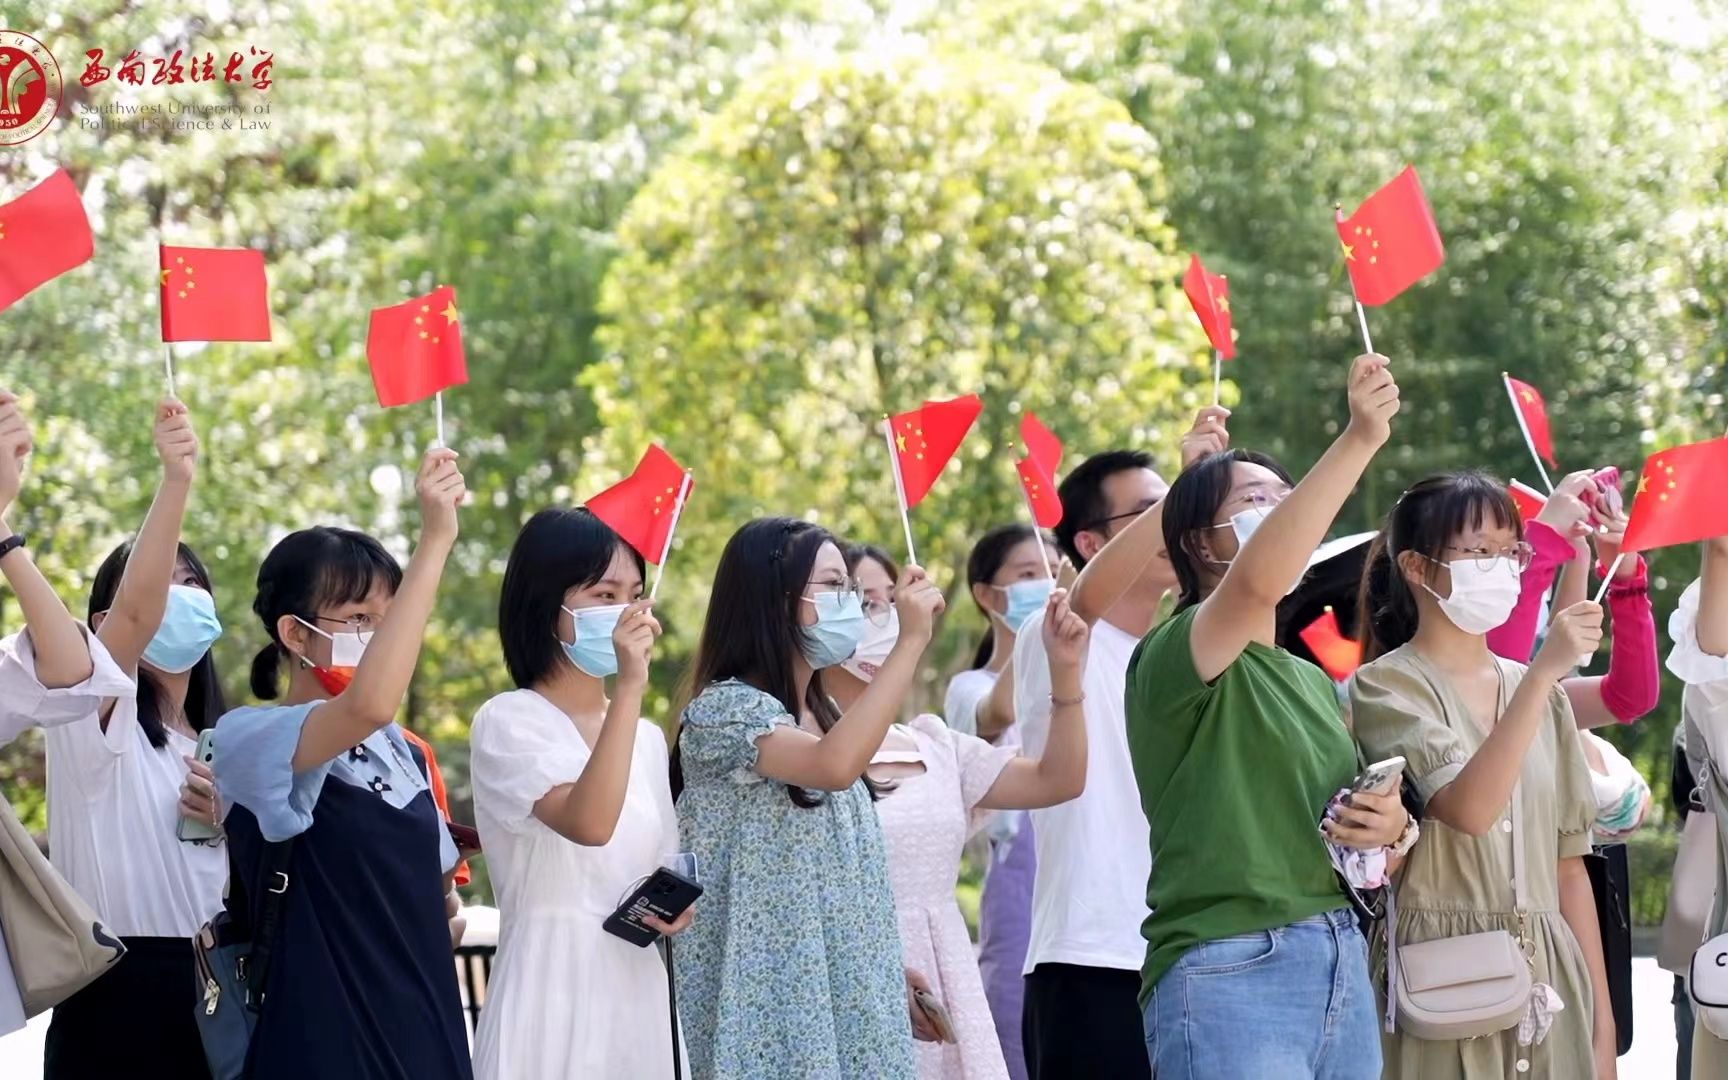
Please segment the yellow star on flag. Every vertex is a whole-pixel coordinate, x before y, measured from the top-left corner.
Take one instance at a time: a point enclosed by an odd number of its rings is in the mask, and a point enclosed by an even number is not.
[[[459,322],[459,314],[453,299],[441,313],[447,320],[447,324],[453,324]]]
[[[1216,304],[1220,312],[1227,314],[1231,311],[1228,296],[1221,296],[1217,298]]]
[[[1341,241],[1344,256],[1347,261],[1354,261],[1354,246]]]

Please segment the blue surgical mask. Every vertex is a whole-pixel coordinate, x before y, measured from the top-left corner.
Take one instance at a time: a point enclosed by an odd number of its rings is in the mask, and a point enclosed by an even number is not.
[[[211,594],[200,588],[173,584],[169,589],[167,603],[162,621],[154,636],[143,652],[142,659],[152,667],[167,673],[178,674],[188,671],[202,659],[223,632]]]
[[[817,623],[802,627],[804,656],[812,667],[818,670],[839,664],[854,654],[866,630],[866,620],[859,595],[855,592],[837,592],[827,591],[803,599],[816,605]]]
[[[602,678],[617,674],[618,661],[612,636],[621,615],[629,605],[611,605],[578,609],[562,608],[574,618],[575,642],[561,642],[567,657],[579,670],[593,677]]]
[[[1006,587],[992,586],[1006,594],[1007,608],[1003,614],[992,613],[1004,623],[1008,629],[1017,634],[1028,619],[1034,614],[1043,609],[1055,587],[1055,582],[1050,577],[1018,581]]]

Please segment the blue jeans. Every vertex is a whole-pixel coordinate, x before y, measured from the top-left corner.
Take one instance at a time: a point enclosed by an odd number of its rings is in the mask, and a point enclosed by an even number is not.
[[[1369,980],[1366,944],[1348,908],[1279,928],[1207,942],[1189,951],[1158,982],[1143,1014],[1147,1048],[1157,1080],[1310,1080],[1378,1080],[1383,1065],[1375,998]]]

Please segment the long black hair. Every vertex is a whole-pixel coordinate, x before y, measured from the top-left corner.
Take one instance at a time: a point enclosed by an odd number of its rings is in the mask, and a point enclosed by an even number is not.
[[[974,590],[977,585],[993,585],[995,577],[1015,547],[1027,540],[1036,540],[1041,544],[1045,542],[1043,536],[1030,525],[1019,523],[995,527],[983,535],[971,549],[966,568],[968,590],[986,620],[985,631],[971,662],[970,669],[975,670],[985,668],[992,659],[995,635],[991,611],[978,602]]]
[[[824,688],[822,670],[813,672],[802,702],[797,700],[794,658],[803,648],[801,605],[820,548],[829,543],[846,550],[825,528],[802,520],[774,517],[753,520],[739,529],[728,542],[719,561],[700,639],[683,687],[679,712],[703,689],[726,680],[739,680],[773,696],[794,719],[807,709],[825,734],[841,718],[839,709]],[[822,804],[824,795],[786,784],[792,803],[805,809]],[[681,761],[675,741],[672,754],[672,784],[675,796],[682,787]],[[873,799],[883,788],[865,775]]]
[[[1409,551],[1426,557],[1425,577],[1432,586],[1448,542],[1463,532],[1482,528],[1488,522],[1511,530],[1523,541],[1522,519],[1507,487],[1494,476],[1475,470],[1440,473],[1419,481],[1405,492],[1391,510],[1380,533],[1373,542],[1364,568],[1357,625],[1363,640],[1363,661],[1371,661],[1413,639],[1419,621],[1415,596],[1398,565],[1400,556]]]
[[[266,557],[257,575],[257,594],[252,606],[271,640],[254,658],[250,674],[250,688],[257,698],[268,701],[277,697],[280,663],[292,656],[279,637],[278,624],[284,614],[312,622],[319,609],[364,601],[380,585],[393,595],[401,585],[402,567],[376,539],[354,530],[327,526],[317,526],[290,534],[277,544]]]
[[[629,552],[640,575],[645,569],[644,558],[587,508],[548,508],[535,513],[521,529],[510,552],[500,593],[498,630],[506,665],[517,688],[527,688],[546,677],[562,659],[557,630],[566,592],[573,588],[586,588],[604,579],[618,550]]]
[[[1233,468],[1236,463],[1254,464],[1269,470],[1287,484],[1295,483],[1279,462],[1265,454],[1245,449],[1233,449],[1209,455],[1192,464],[1177,477],[1163,503],[1162,532],[1179,588],[1178,600],[1174,610],[1179,612],[1203,600],[1203,562],[1197,546],[1197,534],[1214,526],[1214,518],[1227,499],[1233,484]]]
[[[183,711],[189,725],[198,733],[213,726],[227,710],[212,652],[207,651],[189,671]],[[153,749],[161,749],[167,744],[167,734],[162,712],[166,691],[159,679],[141,663],[138,669],[136,700],[138,723]],[[115,548],[100,565],[93,583],[87,609],[87,623],[94,630],[95,616],[112,608],[133,548],[133,541],[127,541]],[[209,571],[191,548],[181,542],[178,546],[178,558],[186,564],[198,586],[214,595]]]

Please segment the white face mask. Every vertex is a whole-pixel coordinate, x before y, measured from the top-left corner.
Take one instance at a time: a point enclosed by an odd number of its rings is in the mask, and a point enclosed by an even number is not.
[[[898,611],[890,608],[884,621],[879,625],[873,620],[867,621],[864,632],[853,655],[841,663],[841,667],[864,682],[870,682],[897,642],[899,631]]]
[[[295,615],[296,620],[313,632],[328,639],[331,643],[331,668],[352,669],[357,667],[363,654],[373,635],[373,631],[362,632],[346,631],[332,634]]]
[[[1521,591],[1521,568],[1510,558],[1498,558],[1485,571],[1473,557],[1445,562],[1451,582],[1450,596],[1442,597],[1424,581],[1422,586],[1434,597],[1443,613],[1461,630],[1469,634],[1483,635],[1503,625],[1517,604]]]
[[[1210,526],[1215,529],[1229,527],[1234,532],[1240,549],[1264,522],[1277,504],[1252,506],[1231,516],[1226,523]],[[1285,597],[1291,594],[1301,583],[1306,574],[1305,568],[1285,591]],[[1217,566],[1228,567],[1234,560],[1207,560]]]

